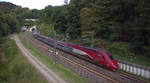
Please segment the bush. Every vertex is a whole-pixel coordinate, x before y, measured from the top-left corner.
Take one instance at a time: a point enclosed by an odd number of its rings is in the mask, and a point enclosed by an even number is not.
[[[94,47],[98,48],[102,48],[105,49],[109,47],[110,46],[110,42],[109,42],[106,40],[98,38],[95,38],[94,41]]]
[[[10,26],[8,24],[1,22],[0,25],[0,37],[8,35],[8,34],[10,31]]]
[[[15,43],[15,41],[13,41],[10,39],[5,39],[7,40],[3,45],[2,51],[3,51],[6,57],[6,58],[8,61],[9,63],[12,59],[13,60],[14,57],[17,53],[18,49],[16,45],[14,45]]]
[[[111,45],[110,46],[108,49],[111,53],[117,55],[125,57],[127,57],[133,55],[129,52],[130,48],[128,44],[120,42],[118,42],[120,43],[116,42]]]

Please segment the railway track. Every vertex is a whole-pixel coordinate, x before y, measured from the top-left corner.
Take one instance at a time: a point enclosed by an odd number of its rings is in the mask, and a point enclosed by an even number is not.
[[[94,65],[90,63],[87,63],[86,61],[86,63],[82,60],[79,61],[78,59],[78,62],[76,57],[72,58],[70,58],[70,56],[65,57],[61,55],[63,54],[58,54],[57,57],[61,58],[68,62],[72,64],[77,65],[81,68],[90,72],[96,75],[101,78],[106,79],[104,80],[109,80],[109,82],[118,83],[148,83],[148,82],[144,80],[138,79],[134,77],[128,76],[130,75],[125,73],[119,72],[112,72],[107,70]],[[33,44],[39,45],[37,46],[45,50],[46,51],[50,52],[48,53],[53,53],[53,49],[49,46],[45,44],[34,39],[28,35],[23,36],[25,37],[25,39],[29,41]]]
[[[78,61],[78,63],[73,60],[68,59],[68,56],[67,58],[63,56],[61,55],[63,54],[60,54],[56,55],[60,58],[61,58],[70,63],[76,65],[81,68],[90,72],[96,75],[100,78],[102,78],[106,80],[108,80],[108,82],[112,83],[110,82],[115,83],[122,83],[121,80],[118,80],[113,78],[109,76],[106,76],[106,75],[96,71],[85,66],[80,64]],[[50,47],[44,44],[42,44],[38,42],[36,42],[36,45],[38,45],[38,47],[43,49],[47,51],[51,54],[53,53],[53,49],[49,48]],[[34,41],[32,38],[32,40],[26,37],[24,38],[26,39],[31,42],[32,42],[32,44],[35,44],[35,39]],[[76,60],[76,59],[75,58],[75,60]],[[106,81],[106,83],[107,83],[107,82]],[[34,43],[33,43],[33,42],[34,42]]]
[[[120,75],[120,76],[134,81],[138,83],[148,83],[148,80],[144,78],[131,74],[126,72],[120,71],[116,72],[115,73],[119,75]]]

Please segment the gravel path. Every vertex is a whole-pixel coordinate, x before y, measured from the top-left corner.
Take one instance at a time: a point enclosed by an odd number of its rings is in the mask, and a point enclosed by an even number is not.
[[[15,40],[17,45],[24,55],[33,66],[47,79],[49,83],[67,83],[54,72],[39,60],[26,49],[22,44],[18,38],[16,34],[15,34],[12,36],[12,40],[13,38]]]

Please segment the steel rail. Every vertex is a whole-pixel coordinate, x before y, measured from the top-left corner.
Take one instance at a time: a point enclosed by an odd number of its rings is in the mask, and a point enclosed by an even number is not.
[[[123,72],[119,72],[121,71],[115,73],[118,74],[123,77],[136,81],[138,83],[138,82],[141,83],[139,82],[147,83],[149,82],[145,80],[147,79],[142,78],[144,79],[138,77],[138,78],[135,76],[134,75]]]

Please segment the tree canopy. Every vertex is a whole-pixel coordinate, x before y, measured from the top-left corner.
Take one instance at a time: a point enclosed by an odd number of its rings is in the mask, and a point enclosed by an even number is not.
[[[148,0],[98,0],[71,0],[69,4],[67,5],[52,7],[54,6],[48,6],[44,9],[41,10],[41,16],[38,17],[44,22],[50,24],[54,24],[55,28],[57,32],[65,34],[69,34],[70,38],[74,39],[80,37],[87,35],[89,35],[86,33],[90,33],[94,31],[94,36],[95,38],[99,38],[112,42],[127,42],[130,44],[130,48],[136,53],[140,52],[141,54],[143,53],[147,55],[150,55],[149,51],[150,49],[149,44],[150,46],[150,1]]]
[[[33,14],[32,15],[32,11],[27,8],[21,8],[21,7],[8,2],[0,2],[0,37],[7,36],[7,35],[15,32],[19,32],[20,30],[20,28],[23,24],[24,26],[24,20],[25,18],[29,18],[33,16],[37,17]],[[33,11],[35,11],[34,9]]]
[[[87,35],[91,35],[91,32],[94,32],[94,38],[96,39],[100,39],[105,40],[109,42],[125,42],[129,44],[130,50],[136,54],[137,53],[146,55],[150,56],[150,51],[149,53],[150,47],[150,1],[148,0],[95,0],[71,0],[69,4],[67,4],[60,6],[50,6],[50,5],[41,10],[37,10],[37,9],[30,10],[27,8],[22,8],[19,6],[14,5],[10,3],[2,2],[0,2],[0,36],[7,35],[7,34],[15,32],[19,30],[18,26],[19,26],[24,23],[22,19],[27,18],[36,18],[41,20],[37,23],[40,24],[46,23],[44,24],[48,25],[53,26],[57,33],[66,35],[67,34],[70,38],[74,40],[78,38],[81,38]]]

